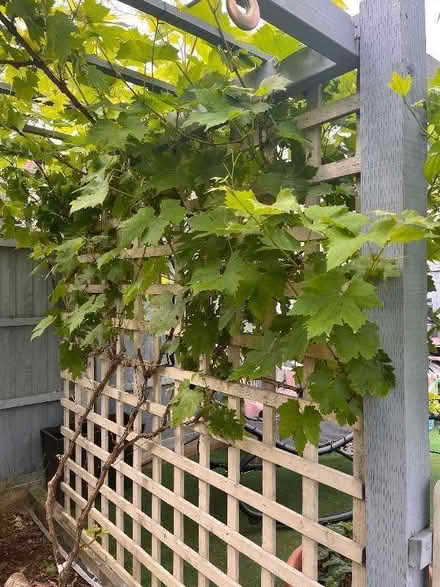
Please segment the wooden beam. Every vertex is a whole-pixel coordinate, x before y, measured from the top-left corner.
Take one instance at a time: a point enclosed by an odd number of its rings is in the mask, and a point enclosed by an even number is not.
[[[265,61],[272,57],[268,54],[253,46],[238,40],[226,33],[222,33],[216,28],[194,16],[175,7],[168,2],[161,0],[120,0],[122,4],[132,7],[146,14],[148,14],[175,27],[217,46],[223,46],[225,39],[229,46],[236,50],[243,50]]]
[[[284,59],[278,64],[272,61],[267,62],[245,77],[245,83],[250,87],[257,87],[264,78],[277,73],[288,79],[290,83],[286,93],[281,96],[296,96],[308,89],[325,83],[355,68],[352,64],[348,65],[344,63],[336,63],[327,57],[323,56],[316,51],[310,48],[303,48],[293,53]]]
[[[408,538],[429,526],[429,454],[426,363],[427,358],[426,337],[426,248],[424,243],[415,243],[407,246],[395,246],[392,255],[402,260],[402,278],[390,280],[380,288],[384,308],[370,314],[379,326],[382,345],[392,360],[396,377],[396,388],[386,399],[367,397],[364,401],[367,541],[367,586],[418,587],[425,585],[425,573],[408,565]],[[360,211],[367,214],[378,209],[396,212],[413,208],[423,214],[426,209],[426,186],[423,175],[426,144],[423,134],[401,97],[392,92],[387,85],[396,70],[402,75],[413,74],[413,87],[407,102],[413,103],[426,97],[425,0],[365,0],[361,4],[360,76],[361,102],[360,120],[361,182]]]
[[[176,88],[172,85],[166,82],[156,79],[133,70],[119,65],[110,63],[95,56],[89,56],[87,59],[88,64],[94,66],[101,71],[106,74],[113,77],[122,79],[127,82],[139,86],[145,87],[152,91],[166,91],[172,93],[176,93]]]
[[[341,63],[353,70],[359,64],[359,51],[357,42],[355,38],[355,28],[351,17],[344,11],[340,9],[330,0],[272,0],[264,0],[260,5],[261,14],[263,19],[275,26],[336,63]]]
[[[50,393],[42,394],[9,399],[0,401],[0,411],[8,409],[24,407],[25,406],[35,405],[44,403],[57,402],[62,398],[62,392],[52,392]]]

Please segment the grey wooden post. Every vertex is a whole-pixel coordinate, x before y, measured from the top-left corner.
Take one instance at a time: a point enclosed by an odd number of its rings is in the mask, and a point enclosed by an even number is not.
[[[408,539],[429,524],[429,464],[426,349],[426,253],[423,243],[402,248],[396,247],[395,253],[403,258],[402,277],[387,284],[382,291],[383,309],[375,314],[380,330],[384,347],[391,357],[396,370],[397,382],[395,391],[386,399],[368,399],[365,403],[367,548],[367,587],[422,587],[427,572],[408,566]],[[425,0],[363,0],[360,13],[361,169],[361,208],[363,212],[377,209],[400,210],[408,208],[424,211],[426,207],[426,189],[423,177],[423,163],[426,145],[419,127],[400,98],[387,87],[393,71],[414,76],[413,89],[409,98],[412,103],[426,95]]]

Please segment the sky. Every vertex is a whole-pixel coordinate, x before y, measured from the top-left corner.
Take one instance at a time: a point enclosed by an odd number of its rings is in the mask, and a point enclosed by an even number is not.
[[[427,53],[428,53],[440,61],[440,21],[437,22],[440,12],[440,4],[439,0],[426,0],[426,23],[427,45]],[[357,14],[359,11],[360,0],[345,0],[349,8],[351,14]]]

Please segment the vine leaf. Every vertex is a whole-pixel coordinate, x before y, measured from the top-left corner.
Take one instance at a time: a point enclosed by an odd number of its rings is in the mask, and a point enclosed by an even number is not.
[[[66,60],[72,50],[73,44],[72,35],[78,30],[67,14],[58,11],[53,14],[48,16],[46,23],[47,47],[49,53],[51,57],[59,59],[62,62]]]
[[[318,445],[320,436],[320,430],[321,414],[312,406],[306,406],[302,412],[298,400],[290,400],[281,406],[279,411],[280,415],[280,436],[282,439],[290,437],[294,438],[296,448],[299,454],[302,454],[307,443]]]
[[[285,91],[290,83],[288,79],[280,75],[272,75],[262,80],[256,92],[256,96],[261,97],[266,97],[277,91]]]
[[[353,388],[360,396],[370,395],[381,396],[387,395],[395,385],[394,369],[388,356],[383,351],[379,351],[375,360],[371,361],[361,358],[352,360],[347,366],[348,373],[348,377]]]
[[[377,326],[370,322],[366,322],[356,334],[348,325],[334,327],[332,333],[331,339],[334,344],[337,355],[344,361],[348,361],[361,356],[367,359],[372,359],[378,352],[380,344]]]
[[[307,330],[310,338],[325,334],[330,334],[334,326],[348,324],[354,332],[358,331],[367,320],[362,310],[380,306],[381,302],[377,297],[374,286],[359,278],[355,277],[347,284],[343,273],[334,270],[328,273],[324,274],[307,281],[303,292],[294,305],[291,314],[296,315],[308,316],[306,323]]]
[[[137,213],[126,220],[121,224],[119,230],[120,246],[125,247],[132,243],[136,239],[141,239],[148,228],[154,220],[154,210],[150,207],[143,207],[137,211]]]
[[[174,428],[184,424],[188,420],[195,416],[197,412],[200,408],[203,400],[203,395],[199,388],[192,386],[189,381],[185,381],[179,384],[177,394],[171,405],[171,423]]]
[[[293,212],[300,213],[301,208],[291,189],[284,188],[280,191],[274,204],[270,205],[264,204],[258,201],[253,191],[239,191],[235,190],[230,187],[226,187],[225,205],[229,208],[236,211],[242,216],[255,216],[253,217],[277,215]]]
[[[195,270],[192,277],[191,283],[194,295],[204,291],[218,290],[233,295],[235,295],[241,282],[256,277],[256,269],[241,257],[239,251],[234,251],[229,259],[223,272],[222,271],[222,265],[220,261],[211,263]]]
[[[43,335],[46,330],[54,323],[56,319],[56,315],[48,315],[39,322],[33,330],[31,340],[32,341],[37,338]]]
[[[149,328],[151,333],[156,336],[166,333],[172,329],[177,327],[182,317],[185,305],[183,299],[170,293],[166,292],[166,293],[152,297],[150,301],[150,307]]]
[[[395,71],[392,75],[391,81],[388,83],[388,87],[396,93],[402,97],[406,97],[410,91],[412,87],[413,80],[411,75],[409,74],[403,77]]]

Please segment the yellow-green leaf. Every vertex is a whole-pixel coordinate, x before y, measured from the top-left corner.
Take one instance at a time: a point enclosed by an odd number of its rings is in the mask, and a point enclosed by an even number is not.
[[[399,73],[394,72],[391,80],[388,85],[389,88],[402,97],[406,97],[410,91],[412,86],[412,76],[408,74],[407,76],[403,77]]]
[[[337,6],[343,10],[347,10],[348,8],[348,7],[344,0],[332,0],[333,3]]]

